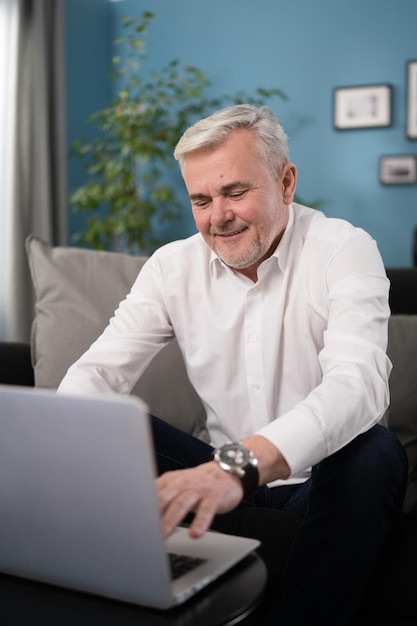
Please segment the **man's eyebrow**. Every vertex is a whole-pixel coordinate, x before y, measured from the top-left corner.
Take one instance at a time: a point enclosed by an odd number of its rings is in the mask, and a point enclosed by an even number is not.
[[[251,187],[251,184],[248,182],[236,181],[231,183],[230,183],[221,187],[220,189],[223,195],[231,192],[237,189],[246,189]]]
[[[189,197],[191,201],[195,201],[204,200],[209,199],[207,198],[209,197],[204,194],[200,193],[196,193],[194,194],[190,194]]]
[[[220,192],[222,195],[226,195],[238,189],[248,189],[252,187],[251,183],[247,182],[236,181],[220,187]],[[207,199],[210,197],[202,193],[196,193],[194,194],[190,194],[190,200],[195,201]]]

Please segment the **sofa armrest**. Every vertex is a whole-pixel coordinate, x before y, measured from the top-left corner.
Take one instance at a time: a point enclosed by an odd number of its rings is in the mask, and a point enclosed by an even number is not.
[[[0,342],[0,384],[27,386],[34,386],[34,374],[31,359],[31,351],[29,343],[15,342]]]

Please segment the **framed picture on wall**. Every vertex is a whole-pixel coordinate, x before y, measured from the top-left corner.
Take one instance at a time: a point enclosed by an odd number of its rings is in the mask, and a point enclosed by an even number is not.
[[[417,139],[417,60],[407,62],[407,103],[406,126],[406,134],[409,139]]]
[[[382,156],[380,159],[380,181],[384,184],[411,184],[417,182],[417,157],[414,155],[393,155],[391,156]]]
[[[392,89],[391,85],[385,84],[350,87],[342,87],[334,89],[334,127],[337,129],[355,129],[390,126],[392,119]]]

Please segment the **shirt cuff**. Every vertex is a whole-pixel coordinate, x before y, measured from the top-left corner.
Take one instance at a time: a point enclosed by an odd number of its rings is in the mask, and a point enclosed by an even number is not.
[[[322,460],[326,455],[326,444],[324,435],[319,426],[311,416],[301,414],[297,410],[292,410],[259,430],[257,434],[261,435],[273,443],[279,450],[284,457],[289,466],[291,471],[290,478],[294,478],[298,476],[305,476],[305,471]]]

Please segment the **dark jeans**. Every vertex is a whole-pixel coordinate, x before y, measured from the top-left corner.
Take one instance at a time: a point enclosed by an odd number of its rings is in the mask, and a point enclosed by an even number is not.
[[[263,623],[278,626],[306,626],[313,624],[336,626],[349,624],[359,610],[365,589],[378,562],[396,516],[401,507],[407,482],[407,460],[403,449],[395,436],[382,426],[375,426],[342,449],[316,465],[309,480],[300,485],[258,489],[254,496],[241,504],[240,510],[217,518],[213,526],[228,532],[240,532],[236,518],[249,512],[253,521],[257,511],[274,509],[281,511],[282,517],[277,517],[276,534],[280,533],[281,521],[285,530],[285,516],[295,516],[300,519],[290,546],[286,546],[286,561],[281,580],[269,581],[280,590],[280,601]],[[157,418],[152,418],[158,472],[194,466],[210,459],[212,449],[209,445],[166,424]],[[275,553],[267,550],[267,559],[279,561],[278,548]],[[259,514],[260,539],[265,531]],[[228,528],[227,520],[233,523]]]

